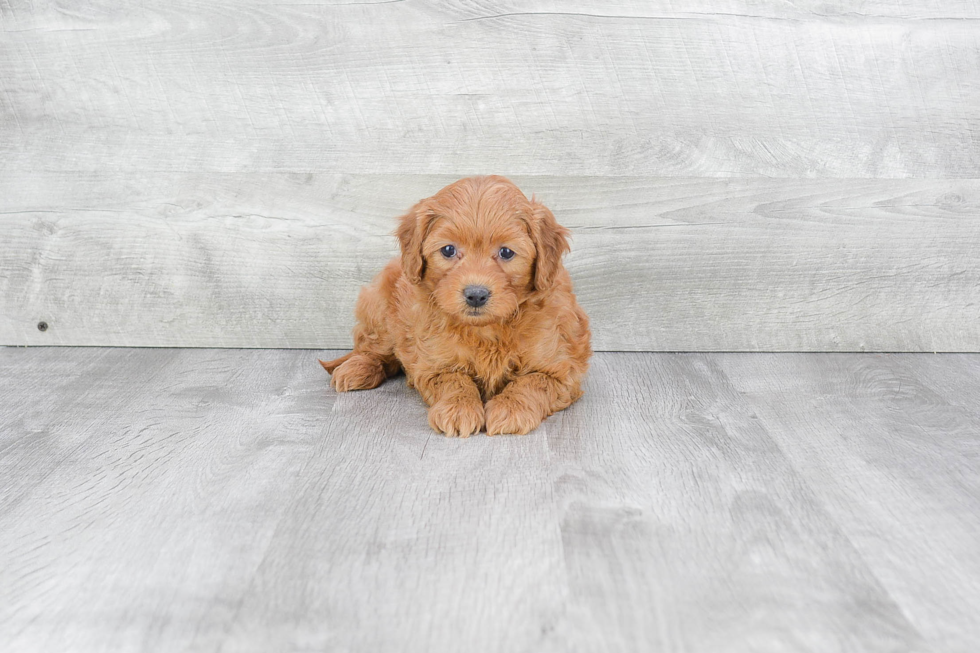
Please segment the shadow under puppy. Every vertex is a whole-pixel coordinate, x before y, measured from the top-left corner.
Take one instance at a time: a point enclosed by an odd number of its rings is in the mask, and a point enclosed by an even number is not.
[[[404,368],[410,386],[415,387],[429,406],[429,425],[448,436],[466,437],[486,427],[487,434],[527,434],[553,413],[567,407],[582,395],[581,384],[591,354],[589,320],[574,298],[570,277],[560,259],[568,251],[567,230],[558,224],[549,209],[524,195],[511,181],[497,175],[461,179],[420,202],[401,218],[396,232],[402,250],[360,294],[355,311],[354,351],[331,362],[319,361],[332,376],[331,383],[338,392],[374,388]]]

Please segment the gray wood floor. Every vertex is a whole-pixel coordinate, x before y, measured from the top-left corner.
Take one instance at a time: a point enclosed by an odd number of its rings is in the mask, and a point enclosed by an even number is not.
[[[582,401],[525,437],[445,439],[428,431],[423,404],[399,378],[371,392],[335,395],[311,351],[0,348],[0,651],[976,651],[980,641],[980,355],[782,354],[598,354]]]

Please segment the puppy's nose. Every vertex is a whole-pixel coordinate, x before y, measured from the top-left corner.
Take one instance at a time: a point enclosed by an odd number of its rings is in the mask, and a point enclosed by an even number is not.
[[[490,293],[489,289],[483,286],[475,285],[469,285],[462,291],[468,305],[472,307],[481,307],[486,304],[490,296]]]

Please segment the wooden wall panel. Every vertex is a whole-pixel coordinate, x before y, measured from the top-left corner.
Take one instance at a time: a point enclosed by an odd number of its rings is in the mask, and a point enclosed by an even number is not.
[[[815,177],[980,177],[980,154],[975,134],[980,96],[980,10],[975,2],[754,2],[750,4],[718,0],[694,2],[453,2],[309,3],[156,1],[141,3],[43,3],[31,8],[1,3],[4,28],[0,56],[3,168],[36,170],[275,171],[462,175],[489,172],[502,174]]]
[[[980,350],[978,285],[980,141],[980,5],[971,1],[904,0],[631,2],[627,0],[310,2],[0,2],[0,343],[35,344],[346,347],[356,289],[394,252],[392,217],[447,182],[470,173],[504,173],[545,198],[576,234],[568,264],[595,323],[597,348],[639,350]]]
[[[593,319],[596,348],[610,350],[980,351],[980,182],[973,180],[816,180],[517,177],[514,181],[552,207],[560,221],[573,230],[573,251],[567,260],[581,301]],[[276,347],[347,347],[356,293],[397,249],[392,232],[396,216],[452,179],[448,177],[215,173],[145,175],[41,173],[22,178],[0,202],[0,228],[6,237],[0,267],[0,344]],[[34,195],[40,187],[47,200],[38,204]],[[43,334],[35,327],[42,319],[50,325]]]

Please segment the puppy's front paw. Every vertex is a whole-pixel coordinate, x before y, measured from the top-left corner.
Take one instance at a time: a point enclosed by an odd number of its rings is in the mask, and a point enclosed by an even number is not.
[[[334,370],[331,376],[331,385],[339,392],[376,388],[386,379],[381,363],[370,357],[360,354],[356,354]]]
[[[480,431],[484,424],[484,409],[482,403],[477,399],[468,399],[450,398],[441,400],[429,408],[429,424],[433,429],[450,437],[468,437],[472,434]]]
[[[485,409],[487,436],[503,434],[516,434],[523,435],[529,433],[541,423],[543,416],[537,411],[514,398],[502,395],[498,395],[487,403]]]

